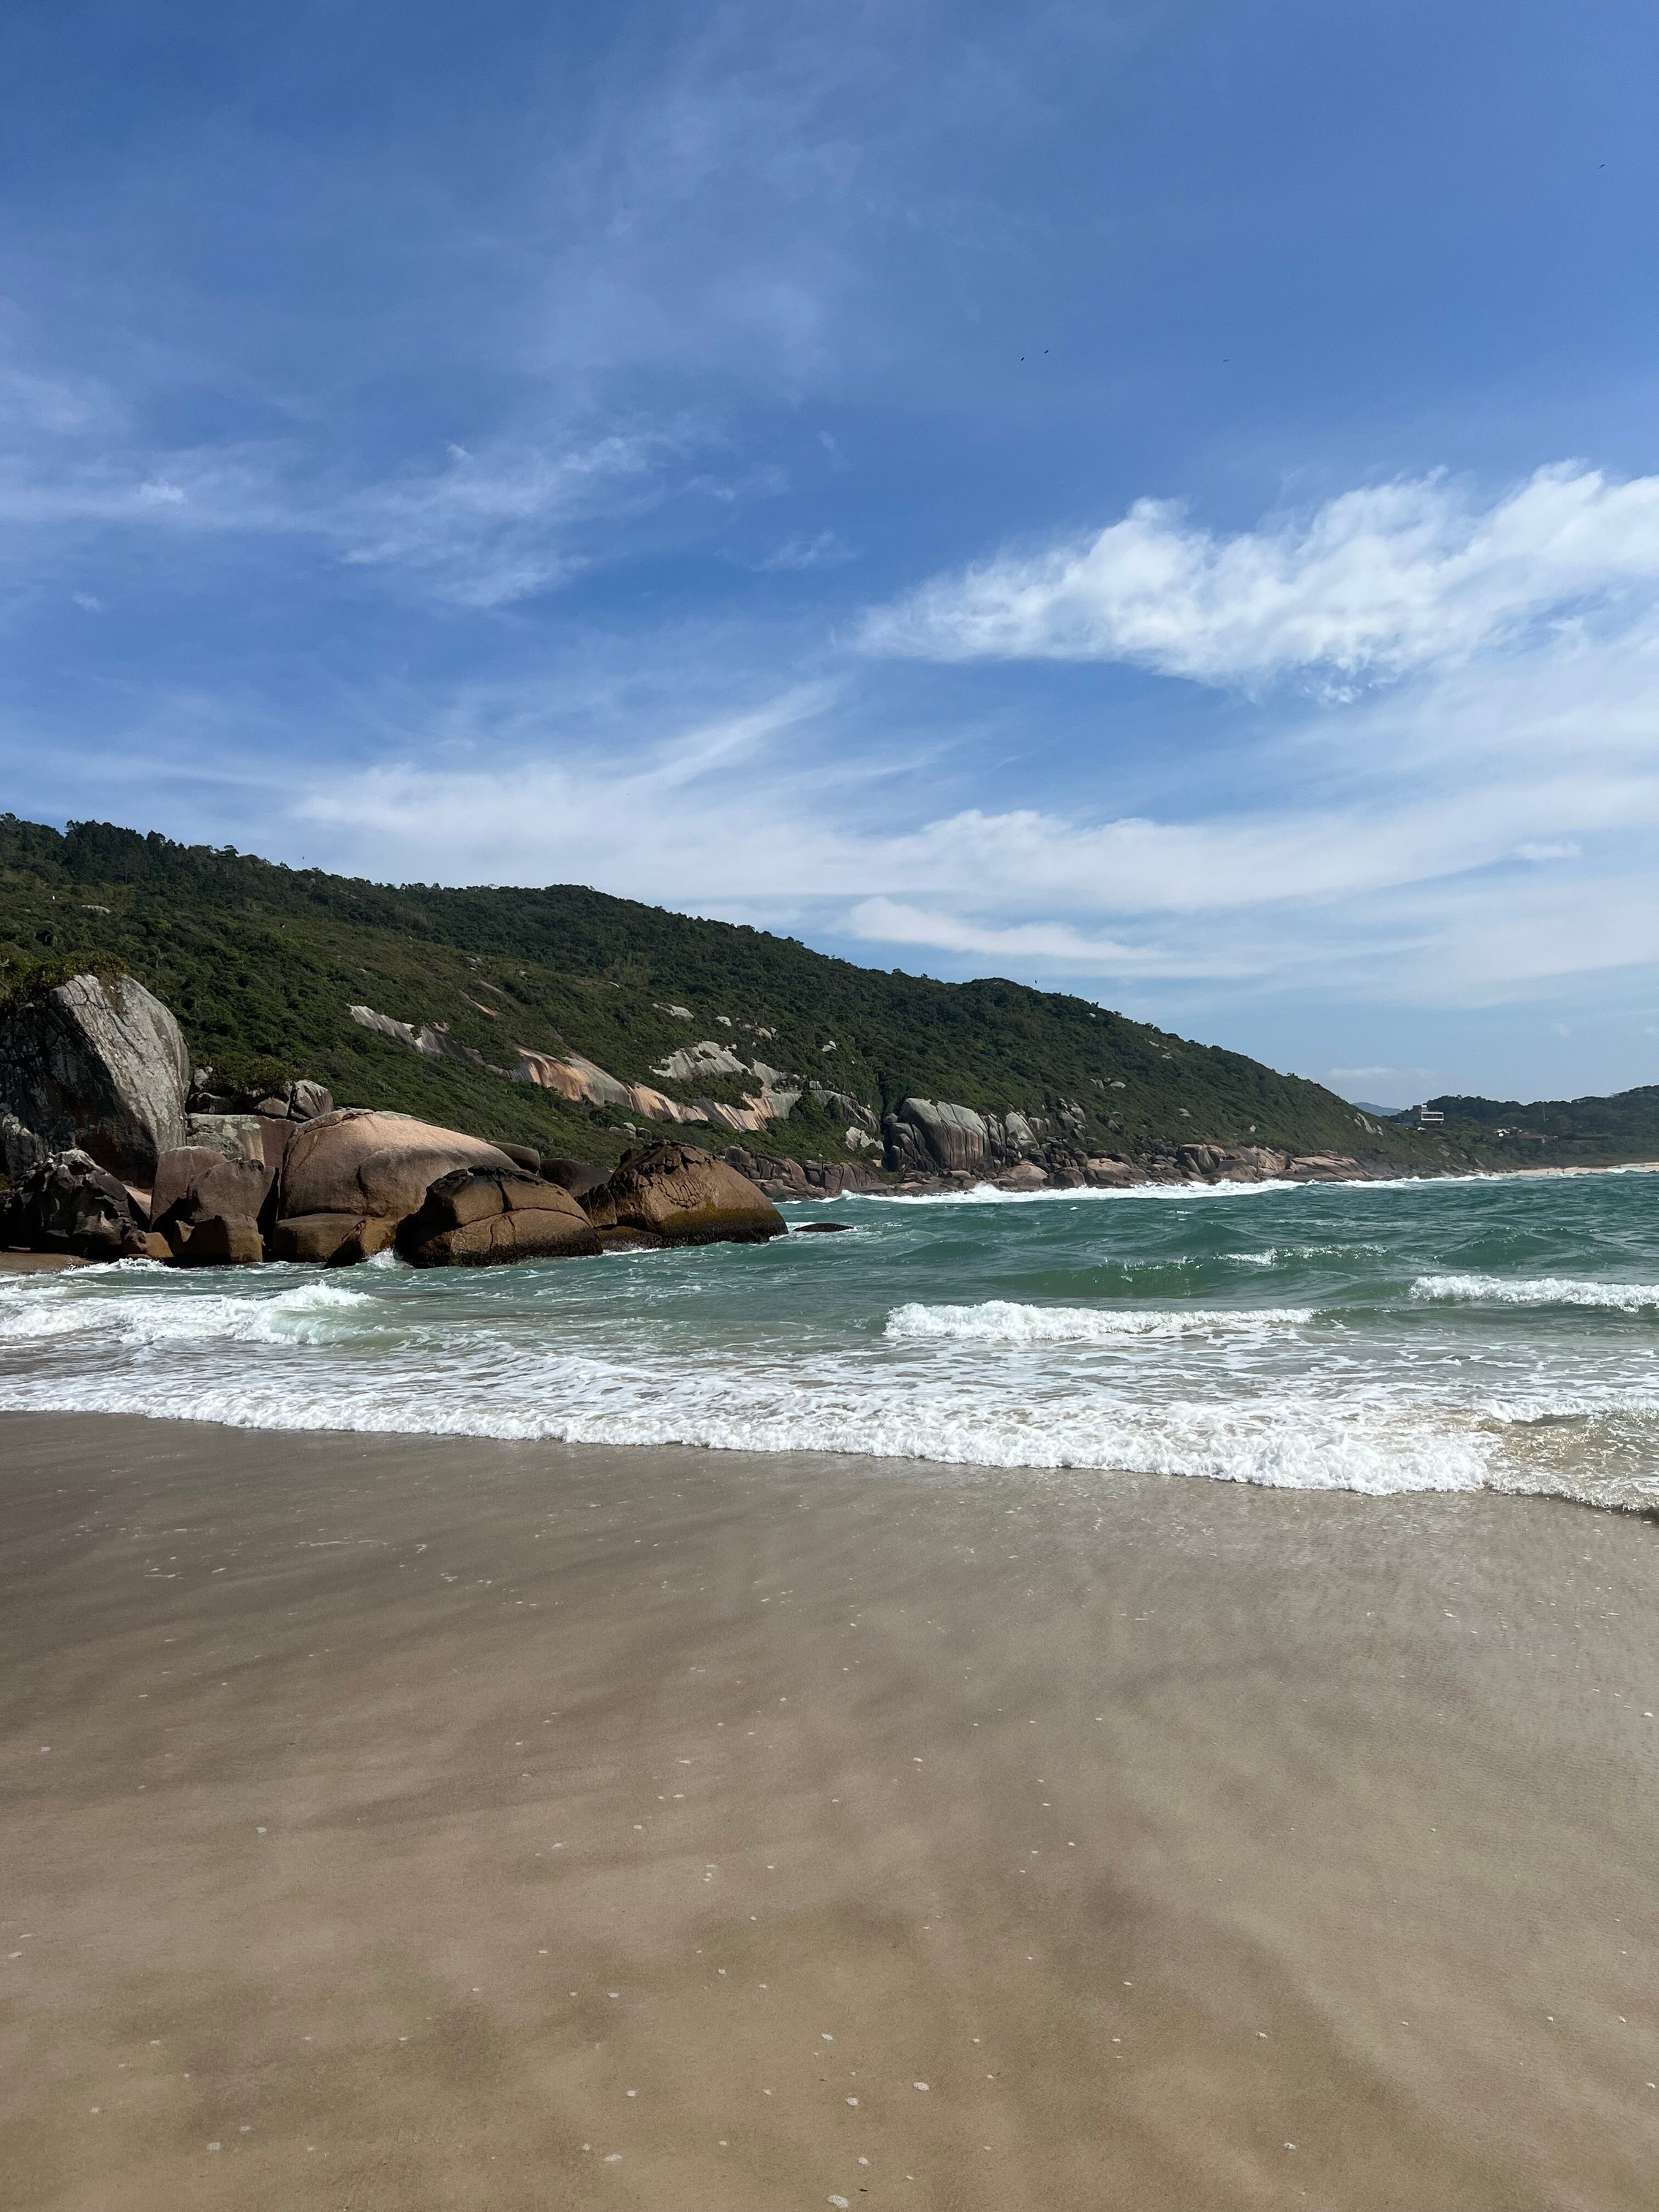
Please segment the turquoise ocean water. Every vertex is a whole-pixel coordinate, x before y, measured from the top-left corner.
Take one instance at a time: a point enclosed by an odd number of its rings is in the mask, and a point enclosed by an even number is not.
[[[1146,1471],[1309,1488],[1541,1491],[1628,1509],[1659,1503],[1659,1174],[1326,1186],[1243,1186],[1010,1198],[991,1191],[912,1200],[857,1198],[785,1208],[792,1222],[845,1221],[854,1233],[483,1271],[414,1272],[388,1259],[330,1275],[290,1267],[182,1273],[138,1262],[50,1277],[0,1279],[0,1407],[122,1412],[265,1427],[317,1427],[915,1456],[964,1465]]]

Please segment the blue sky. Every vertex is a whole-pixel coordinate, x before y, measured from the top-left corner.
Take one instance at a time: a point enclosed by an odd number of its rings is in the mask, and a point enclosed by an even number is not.
[[[1659,309],[1651,250],[1659,168],[1659,16],[1636,4],[1319,4],[546,6],[56,4],[13,9],[0,46],[0,805],[38,819],[94,816],[386,878],[571,881],[778,928],[875,965],[1040,980],[1390,1103],[1450,1087],[1532,1097],[1659,1080]]]

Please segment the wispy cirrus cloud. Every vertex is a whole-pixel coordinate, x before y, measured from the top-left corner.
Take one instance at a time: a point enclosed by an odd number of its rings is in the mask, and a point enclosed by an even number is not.
[[[680,489],[700,438],[686,423],[544,426],[535,435],[490,439],[474,449],[453,443],[434,464],[411,461],[380,477],[348,482],[338,470],[319,470],[291,439],[170,449],[149,441],[112,407],[40,404],[0,415],[0,523],[10,526],[9,563],[34,578],[59,559],[88,554],[117,569],[136,545],[233,537],[291,561],[295,546],[307,548],[309,560],[380,573],[388,588],[486,611],[554,589],[581,570],[617,556],[619,530]],[[40,380],[25,380],[33,403]]]
[[[1026,969],[1034,963],[1062,971],[1142,975],[1191,972],[1188,960],[1155,944],[1139,944],[1119,938],[1090,935],[1073,926],[1056,922],[1018,922],[1000,925],[926,910],[885,896],[861,901],[845,916],[848,933],[867,942],[988,957]]]
[[[596,547],[579,540],[581,526],[601,520],[612,526],[666,495],[661,465],[685,448],[689,434],[683,428],[615,431],[554,445],[495,443],[481,453],[453,445],[439,470],[410,471],[355,492],[319,514],[317,523],[350,565],[400,572],[458,605],[483,609],[503,605],[553,588],[598,556]]]
[[[753,564],[759,573],[802,571],[842,566],[858,558],[856,551],[833,531],[824,530],[809,536],[799,535],[789,538]]]
[[[507,846],[518,874],[585,874],[682,905],[761,921],[806,913],[847,943],[931,957],[951,971],[992,967],[1096,984],[1178,980],[1449,1004],[1498,1000],[1659,960],[1659,916],[1648,888],[1651,843],[1659,832],[1659,518],[1649,482],[1622,487],[1589,471],[1552,471],[1481,506],[1428,478],[1413,494],[1418,526],[1381,526],[1372,494],[1333,502],[1292,543],[1276,522],[1253,534],[1227,592],[1214,542],[1194,532],[1210,595],[1182,653],[1242,690],[1267,669],[1336,665],[1392,678],[1291,697],[1252,734],[1256,790],[1249,806],[1167,805],[1113,817],[1082,762],[1071,804],[939,809],[869,805],[869,774],[883,741],[851,679],[740,715],[734,775],[721,721],[643,757],[433,775],[416,763],[352,780],[311,805],[341,822],[417,838],[440,822],[452,867]],[[1270,592],[1252,582],[1267,544],[1277,546]],[[1339,602],[1346,623],[1334,645],[1324,613]]]
[[[985,563],[935,580],[866,618],[859,641],[869,653],[938,660],[1030,659],[1123,661],[1208,684],[1249,686],[1304,673],[1339,679],[1387,678],[1457,660],[1514,636],[1533,623],[1659,583],[1659,476],[1619,482],[1577,464],[1542,468],[1520,486],[1484,506],[1442,474],[1346,492],[1306,516],[1282,518],[1225,538],[1191,524],[1179,503],[1144,498],[1094,537],[1004,553]]]

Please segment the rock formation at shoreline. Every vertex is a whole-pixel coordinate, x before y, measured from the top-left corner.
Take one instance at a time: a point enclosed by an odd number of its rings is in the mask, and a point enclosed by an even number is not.
[[[861,1159],[805,1161],[733,1145],[720,1158],[700,1146],[660,1139],[634,1149],[611,1171],[567,1158],[547,1163],[530,1146],[495,1143],[398,1112],[335,1105],[324,1085],[295,1078],[270,1089],[215,1087],[210,1067],[191,1072],[184,1040],[168,1009],[131,979],[77,976],[12,1008],[0,1023],[0,1134],[13,1187],[0,1209],[0,1240],[90,1257],[146,1256],[191,1266],[259,1263],[264,1258],[342,1267],[393,1247],[421,1267],[597,1253],[607,1244],[764,1241],[786,1228],[773,1201],[888,1189],[901,1194],[965,1188],[987,1181],[1012,1193],[1183,1182],[1354,1179],[1367,1170],[1347,1154],[1137,1139],[1115,1152],[1086,1150],[1083,1109],[1062,1098],[1050,1115],[984,1113],[952,1101],[907,1096],[880,1123],[884,1169]],[[785,1116],[804,1095],[874,1143],[874,1115],[852,1095],[805,1084],[708,1040],[671,1054],[659,1073],[756,1077],[763,1088],[745,1109],[710,1104],[708,1116],[742,1129]],[[547,1064],[564,1081],[686,1120],[690,1110],[573,1055]]]
[[[359,1108],[335,1109],[303,1124],[288,1145],[281,1169],[272,1257],[343,1263],[386,1249],[392,1243],[398,1223],[418,1211],[433,1183],[459,1167],[520,1172],[506,1153],[480,1139],[398,1115]]]
[[[263,1157],[228,1158],[220,1151],[192,1145],[162,1155],[157,1167],[150,1207],[151,1233],[165,1240],[170,1256],[184,1265],[248,1264],[262,1260],[275,1206],[276,1171]]]
[[[398,1224],[394,1243],[400,1255],[417,1267],[496,1264],[532,1259],[594,1255],[602,1247],[581,1205],[560,1186],[520,1172],[463,1167],[433,1182],[418,1209]]]
[[[654,1243],[695,1244],[719,1242],[760,1242],[784,1233],[787,1226],[772,1203],[731,1165],[693,1147],[663,1143],[627,1155],[606,1182],[586,1194],[581,1204],[596,1230],[623,1232]]]
[[[146,1211],[124,1184],[82,1149],[71,1147],[31,1168],[13,1188],[0,1196],[0,1249],[10,1247],[108,1261],[150,1254]]]

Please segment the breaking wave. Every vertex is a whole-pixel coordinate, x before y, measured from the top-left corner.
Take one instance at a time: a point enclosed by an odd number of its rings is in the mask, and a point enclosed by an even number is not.
[[[1084,1482],[1125,1470],[1309,1489],[1539,1492],[1643,1510],[1659,1504],[1659,1381],[1646,1315],[1658,1312],[1659,1182],[1420,1181],[1407,1185],[1156,1187],[1138,1193],[962,1193],[909,1200],[857,1198],[858,1237],[633,1254],[629,1259],[420,1273],[387,1258],[341,1277],[291,1267],[181,1272],[142,1261],[0,1279],[0,1409],[106,1413],[277,1429],[317,1429],[914,1458],[951,1467],[1071,1470]],[[1258,1200],[1247,1217],[1200,1202],[1216,1197]],[[1134,1194],[1180,1204],[1104,1205]]]
[[[1633,1313],[1659,1307],[1659,1284],[1633,1283],[1554,1277],[1515,1279],[1472,1273],[1419,1276],[1412,1285],[1412,1297],[1421,1302],[1505,1305],[1519,1307],[1575,1307]]]
[[[274,1346],[328,1342],[342,1336],[358,1337],[362,1323],[376,1316],[376,1300],[334,1283],[306,1279],[272,1296],[254,1297],[240,1293],[178,1296],[169,1271],[154,1263],[141,1262],[82,1271],[29,1285],[37,1295],[0,1304],[0,1340],[13,1343],[65,1337],[106,1335],[131,1346],[206,1345],[216,1342]]]
[[[1315,1319],[1311,1308],[1207,1309],[1193,1307],[1110,1310],[1044,1307],[989,1300],[976,1305],[905,1304],[889,1315],[884,1334],[893,1340],[944,1340],[1012,1346],[1106,1343],[1124,1340],[1297,1329]]]

